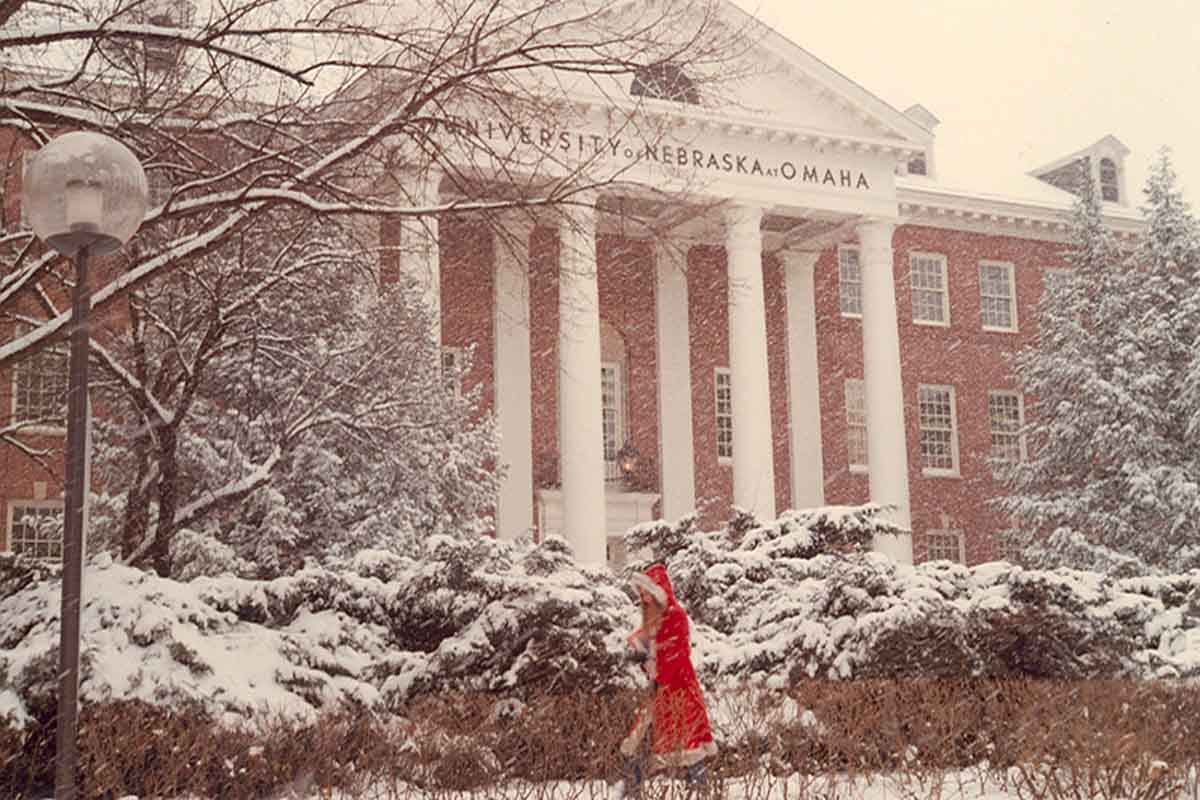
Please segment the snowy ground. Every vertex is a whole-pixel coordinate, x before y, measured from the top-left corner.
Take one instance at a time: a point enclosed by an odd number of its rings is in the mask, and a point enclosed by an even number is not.
[[[979,768],[957,771],[931,770],[925,773],[846,776],[816,776],[794,775],[786,778],[764,775],[725,781],[720,800],[788,800],[806,798],[849,800],[894,800],[936,798],[940,800],[1028,800],[1045,797],[1068,797],[1077,799],[1116,800],[1139,798],[1200,798],[1195,770],[1185,782],[1159,786],[1162,791],[1153,792],[1148,784],[1127,792],[1113,792],[1101,783],[1093,785],[1090,791],[1065,777],[1060,792],[1045,788],[1035,793],[1016,770],[1006,775]],[[280,795],[278,800],[608,800],[613,788],[601,782],[520,783],[471,792],[427,791],[404,785],[370,788],[354,794],[324,792],[317,787],[304,786],[301,779],[291,792]],[[643,797],[647,800],[682,800],[688,796],[682,783],[653,780],[644,786]],[[139,800],[131,796],[120,800]]]

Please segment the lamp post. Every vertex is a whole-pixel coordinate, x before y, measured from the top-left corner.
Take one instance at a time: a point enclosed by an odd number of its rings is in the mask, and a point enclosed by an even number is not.
[[[123,144],[101,133],[71,132],[51,140],[32,157],[23,187],[28,218],[39,240],[74,261],[76,278],[72,294],[68,392],[60,659],[56,739],[56,800],[73,800],[76,796],[80,622],[87,466],[89,310],[88,258],[115,252],[134,234],[145,215],[148,189],[144,171],[134,154]]]

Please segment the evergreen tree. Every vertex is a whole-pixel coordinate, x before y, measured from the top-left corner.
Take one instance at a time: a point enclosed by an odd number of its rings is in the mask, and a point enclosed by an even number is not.
[[[1073,212],[1067,261],[1071,269],[1057,280],[1049,280],[1039,311],[1039,331],[1036,343],[1016,356],[1015,369],[1022,389],[1030,400],[1029,461],[996,467],[1009,492],[1000,504],[1016,521],[1016,542],[1030,563],[1121,571],[1145,569],[1181,570],[1197,564],[1195,513],[1197,491],[1189,429],[1196,406],[1186,383],[1200,321],[1194,287],[1200,259],[1196,224],[1178,190],[1168,154],[1164,153],[1154,167],[1145,190],[1145,228],[1136,247],[1123,253],[1102,220],[1102,208],[1090,182],[1084,184]]]

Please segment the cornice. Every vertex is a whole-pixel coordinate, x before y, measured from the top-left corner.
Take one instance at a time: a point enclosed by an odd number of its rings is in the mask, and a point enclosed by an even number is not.
[[[885,137],[867,137],[765,120],[755,115],[731,113],[669,101],[646,98],[633,102],[600,95],[573,98],[571,104],[576,112],[585,115],[607,116],[616,113],[626,118],[641,116],[652,121],[660,121],[676,126],[690,127],[701,133],[712,131],[767,142],[808,145],[817,148],[835,148],[846,151],[890,155],[898,161],[926,151],[928,146]]]
[[[918,187],[897,185],[897,202],[902,223],[1053,241],[1066,241],[1072,208],[1069,203],[1055,204],[989,195],[976,195],[935,187]],[[1140,219],[1123,214],[1104,213],[1101,217],[1118,238],[1132,238],[1143,230],[1144,224]]]

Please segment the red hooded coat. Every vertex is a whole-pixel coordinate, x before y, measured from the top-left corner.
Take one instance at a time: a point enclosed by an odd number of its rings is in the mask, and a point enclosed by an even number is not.
[[[655,767],[683,767],[692,765],[717,752],[701,690],[691,659],[690,624],[686,612],[676,599],[665,566],[656,564],[633,578],[635,586],[647,592],[663,606],[661,621],[650,648],[651,677],[656,681],[656,690],[652,703],[640,710],[630,733],[622,743],[621,750],[626,756],[634,756],[648,726],[652,725],[651,751]],[[649,639],[640,628],[630,639]]]

